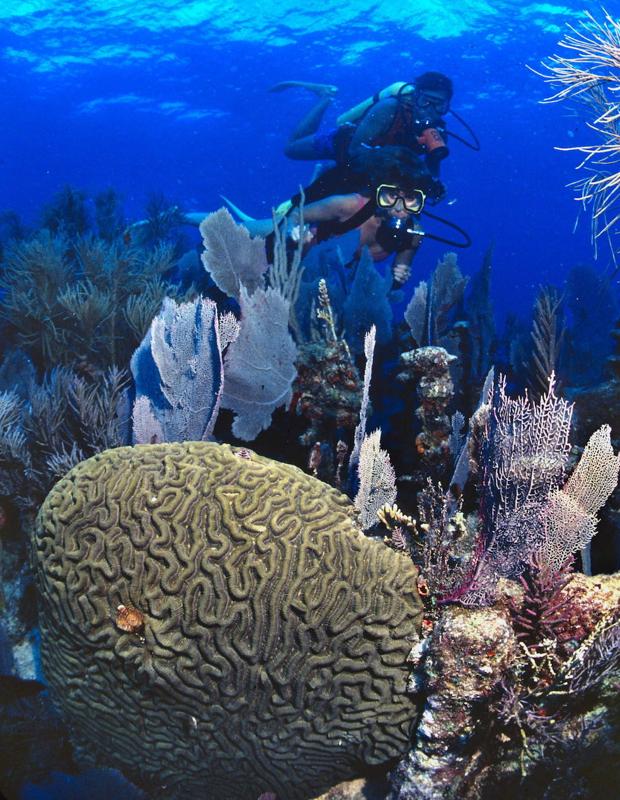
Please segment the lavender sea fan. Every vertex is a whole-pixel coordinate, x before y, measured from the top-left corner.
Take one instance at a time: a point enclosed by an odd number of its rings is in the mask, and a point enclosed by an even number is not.
[[[239,300],[242,286],[246,288],[249,294],[264,286],[264,276],[268,268],[263,239],[259,237],[251,238],[246,228],[241,225],[236,224],[229,212],[225,208],[206,216],[200,226],[200,230],[205,248],[201,257],[204,266],[218,287],[229,296]]]
[[[241,324],[240,334],[227,353],[225,363],[225,386],[222,400],[224,408],[230,409],[237,414],[232,429],[235,436],[246,441],[250,441],[270,425],[272,412],[280,406],[288,404],[292,395],[292,385],[296,375],[295,361],[297,356],[297,349],[288,329],[290,306],[280,292],[274,289],[256,289],[251,296],[243,285],[240,292]]]

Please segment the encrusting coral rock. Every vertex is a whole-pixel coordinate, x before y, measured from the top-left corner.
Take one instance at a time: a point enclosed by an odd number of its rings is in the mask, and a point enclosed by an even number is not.
[[[423,712],[413,738],[411,750],[392,772],[389,800],[484,800],[488,798],[549,797],[545,790],[555,772],[567,773],[574,765],[570,738],[581,734],[581,757],[588,775],[617,775],[617,698],[618,654],[599,652],[600,658],[608,657],[607,665],[602,665],[610,686],[599,686],[589,705],[572,701],[580,691],[579,684],[596,677],[595,650],[583,662],[582,674],[578,676],[581,660],[567,673],[572,682],[559,680],[568,660],[605,620],[617,619],[620,597],[620,574],[589,577],[575,573],[561,591],[564,600],[557,649],[548,649],[555,643],[548,639],[538,645],[559,656],[554,662],[556,680],[547,686],[535,676],[532,684],[526,685],[528,668],[537,658],[542,677],[546,668],[539,648],[526,648],[518,640],[514,614],[525,602],[523,586],[514,581],[501,581],[497,606],[477,609],[446,605],[426,637],[421,636],[408,657],[413,669],[407,689],[418,697],[425,696]],[[514,715],[501,715],[501,707],[512,697],[516,702],[513,711],[522,715],[522,727],[519,732]],[[552,742],[553,758],[544,763],[544,748]],[[586,797],[577,790],[556,796]],[[528,709],[536,712],[534,717],[526,717]],[[576,777],[585,777],[577,768]]]
[[[446,410],[454,395],[454,387],[450,373],[450,364],[457,359],[442,347],[424,346],[401,354],[400,359],[402,369],[397,378],[402,381],[416,380],[420,405],[416,412],[423,428],[415,438],[416,450],[423,464],[431,471],[442,477],[452,462],[449,441],[451,426]]]
[[[359,374],[343,340],[329,341],[320,341],[308,343],[299,348],[297,364],[297,377],[294,387],[294,402],[297,413],[311,420],[311,427],[302,437],[303,444],[309,445],[313,440],[329,438],[335,429],[342,428],[353,429],[358,422],[362,391],[362,386]]]
[[[405,688],[410,666],[405,662],[422,619],[414,566],[400,554],[364,537],[355,524],[353,506],[345,496],[297,469],[230,446],[207,443],[172,443],[112,449],[77,465],[49,494],[39,514],[35,537],[35,554],[41,601],[41,649],[45,673],[68,725],[80,762],[118,767],[133,781],[161,796],[251,800],[268,791],[288,800],[312,797],[340,781],[359,775],[364,764],[381,764],[406,753],[418,710]]]
[[[507,612],[500,608],[468,609],[455,606],[446,609],[430,636],[419,641],[410,655],[413,672],[409,685],[410,690],[416,692],[424,688],[428,695],[412,749],[393,774],[391,800],[431,800],[460,798],[460,784],[473,757],[466,746],[477,730],[477,719],[481,703],[488,702],[516,653],[517,643]]]

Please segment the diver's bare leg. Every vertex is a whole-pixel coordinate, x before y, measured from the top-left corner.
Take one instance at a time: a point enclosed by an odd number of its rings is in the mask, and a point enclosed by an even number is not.
[[[318,95],[335,95],[338,91],[338,87],[334,85],[301,81],[282,81],[269,88],[269,91],[274,92],[280,92],[290,88],[304,88]]]
[[[326,110],[332,101],[331,97],[322,97],[302,119],[290,135],[289,140],[289,144],[314,134],[318,131],[323,117]]]
[[[323,84],[299,81],[284,81],[270,88],[271,92],[278,92],[290,88],[304,88],[318,95],[318,101],[294,129],[287,142],[284,152],[287,157],[301,160],[314,159],[322,155],[316,152],[314,137],[320,126],[324,114],[338,90],[336,86],[328,84]]]

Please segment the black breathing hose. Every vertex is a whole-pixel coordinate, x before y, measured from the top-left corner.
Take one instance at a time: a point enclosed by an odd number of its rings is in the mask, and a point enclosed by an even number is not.
[[[470,134],[473,140],[473,143],[467,140],[463,137],[450,130],[447,132],[449,136],[455,138],[466,146],[475,151],[479,151],[481,149],[479,140],[472,128],[459,114],[450,108],[450,112]]]
[[[471,238],[467,232],[459,226],[454,223],[447,220],[424,209],[421,213],[426,216],[443,224],[457,231],[463,238],[462,242],[455,241],[426,232],[424,234],[424,238],[430,238],[448,245],[460,248],[466,248],[470,246],[472,242]]]

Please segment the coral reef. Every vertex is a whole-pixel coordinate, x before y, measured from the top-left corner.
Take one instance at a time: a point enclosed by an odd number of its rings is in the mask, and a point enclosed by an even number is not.
[[[79,766],[118,767],[151,796],[286,800],[311,797],[406,800],[483,800],[494,797],[554,798],[571,775],[577,786],[588,785],[587,756],[599,758],[612,777],[619,718],[613,703],[620,650],[619,579],[575,575],[571,557],[595,535],[598,512],[617,481],[618,464],[606,422],[618,405],[617,355],[609,359],[613,380],[577,395],[581,459],[569,442],[572,407],[554,393],[554,378],[537,399],[508,397],[505,379],[488,378],[464,444],[465,416],[471,414],[495,346],[489,287],[493,249],[468,287],[453,254],[446,255],[407,307],[408,339],[393,337],[388,281],[363,254],[355,270],[340,252],[302,283],[301,250],[292,257],[279,235],[270,266],[261,240],[251,240],[221,211],[202,224],[211,295],[179,305],[170,278],[172,247],[138,248],[118,236],[122,219],[116,196],[108,191],[96,202],[100,240],[84,234],[92,227],[81,193],[66,190],[46,213],[48,231],[8,246],[0,302],[10,351],[0,365],[0,626],[0,690],[40,691],[42,683],[17,684],[18,678],[39,678],[35,598],[27,551],[34,513],[48,491],[33,535],[44,665],[57,713],[41,691],[26,710],[42,730],[42,746],[69,769],[69,732]],[[291,416],[278,411],[291,397],[311,425],[305,436],[308,474],[240,448],[186,440],[211,437],[220,405],[235,413],[232,434],[250,441],[269,426],[270,452],[297,460],[280,442],[291,442]],[[607,320],[617,312],[605,298],[609,284],[580,272],[569,289],[573,375],[588,375],[577,297],[590,284],[589,302]],[[539,302],[534,332],[539,389],[559,350],[558,296],[546,293]],[[36,753],[27,719],[10,703],[0,738]],[[181,214],[154,201],[143,234],[164,239]],[[412,453],[413,483],[401,475],[397,508],[397,462],[380,446],[392,433],[396,457]],[[130,352],[151,327],[135,360],[150,358],[145,372],[126,373]],[[129,447],[130,399],[135,387],[134,440],[180,442]],[[398,357],[403,384],[416,381],[417,393],[397,398]],[[18,792],[23,773],[1,764]],[[220,414],[217,434],[226,437],[232,415]],[[410,428],[416,401],[418,425],[414,448]],[[348,498],[315,478],[346,487]],[[345,786],[337,782],[363,774],[373,775]],[[400,411],[407,425],[392,424]]]
[[[389,341],[391,337],[393,313],[387,296],[391,286],[391,275],[381,276],[367,251],[364,249],[356,266],[355,275],[343,305],[342,321],[351,351],[356,355],[363,352],[364,336],[375,325],[377,342],[381,344]]]
[[[463,276],[458,266],[456,253],[448,252],[438,263],[428,283],[423,281],[418,286],[405,311],[405,319],[410,327],[417,346],[430,345],[437,345],[453,351],[449,345],[455,338],[453,331],[455,316],[461,304],[468,279]]]
[[[161,277],[173,264],[173,251],[165,245],[148,251],[117,242],[109,243],[93,238],[85,237],[71,241],[60,234],[55,237],[45,230],[31,239],[15,243],[6,250],[0,285],[0,314],[7,324],[7,338],[3,344],[14,343],[27,353],[41,372],[59,365],[79,366],[83,371],[128,365],[131,354],[144,336],[166,293],[176,295],[174,288],[165,284]]]
[[[464,320],[455,325],[455,333],[460,336],[459,348],[457,354],[460,358],[461,381],[463,385],[460,388],[466,411],[470,409],[485,378],[492,365],[496,347],[496,334],[493,303],[491,297],[491,281],[494,249],[491,245],[485,253],[481,267],[469,283],[467,292],[464,299]]]
[[[431,484],[418,496],[418,518],[411,555],[419,566],[418,591],[426,606],[422,633],[410,656],[413,670],[408,689],[425,703],[410,752],[392,774],[390,800],[480,800],[500,795],[519,799],[528,786],[528,797],[547,797],[545,781],[567,769],[577,742],[610,767],[617,754],[604,740],[618,725],[611,697],[620,666],[620,576],[590,578],[572,573],[571,555],[596,533],[596,514],[616,485],[620,460],[611,447],[609,425],[594,432],[567,481],[571,406],[555,396],[552,377],[545,395],[534,403],[527,398],[509,399],[501,378],[475,414],[468,445],[478,497],[477,513],[466,516],[453,494]],[[579,780],[588,780],[582,765]]]
[[[297,412],[311,421],[311,425],[301,438],[302,443],[308,446],[317,441],[327,441],[330,445],[335,434],[341,435],[342,430],[354,428],[358,421],[361,406],[362,388],[359,374],[345,339],[338,337],[326,282],[321,278],[318,284],[319,306],[316,310],[316,319],[321,321],[320,332],[312,340],[301,345],[298,350],[297,367],[297,376],[294,386],[294,404]]]
[[[518,642],[518,614],[526,609],[525,593],[513,582],[502,583],[500,604],[487,609],[469,609],[447,606],[429,632],[419,638],[410,655],[412,667],[409,690],[425,696],[424,709],[414,737],[412,748],[391,775],[390,800],[469,800],[498,797],[546,797],[551,774],[570,770],[571,753],[561,747],[569,744],[576,732],[598,717],[600,735],[605,736],[603,719],[612,720],[612,694],[620,659],[619,578],[608,576],[593,578],[576,575],[560,590],[564,610],[563,645],[554,637],[537,640],[536,646],[529,648]],[[617,776],[617,750],[612,739],[602,746],[599,735],[595,743],[600,764]],[[602,629],[608,630],[608,645],[593,646]],[[593,742],[582,739],[582,760],[593,751]],[[607,688],[600,686],[608,678]]]
[[[273,411],[282,405],[287,406],[292,398],[297,348],[288,328],[290,304],[275,288],[257,289],[251,296],[242,285],[240,299],[241,317],[239,335],[229,346],[225,361],[222,407],[232,410],[236,414],[231,431],[235,436],[245,441],[252,441],[261,431],[270,427]]]
[[[454,387],[450,373],[450,364],[457,359],[442,347],[426,346],[401,354],[400,361],[402,369],[397,378],[402,381],[416,380],[416,391],[421,404],[415,413],[423,428],[415,437],[415,447],[420,459],[421,467],[427,475],[439,479],[445,478],[452,463],[452,452],[450,447],[451,423],[447,413],[447,408],[454,396]]]
[[[380,764],[405,753],[418,710],[405,691],[408,669],[405,660],[420,622],[421,604],[416,591],[416,569],[406,557],[364,537],[355,525],[353,507],[345,496],[296,469],[222,444],[186,443],[116,448],[81,463],[55,486],[40,510],[34,544],[41,603],[42,656],[47,677],[70,728],[77,756],[85,764],[96,762],[120,768],[130,779],[170,798],[194,796],[253,800],[264,791],[290,800],[308,797],[360,772],[363,764]]]
[[[192,302],[180,304],[167,297],[160,312],[151,324],[148,334],[132,357],[131,365],[136,387],[136,398],[133,409],[133,442],[137,444],[171,441],[206,440],[210,438],[218,415],[223,387],[223,372],[222,351],[238,336],[238,323],[232,312],[219,317],[216,304],[208,299],[198,298]]]
[[[471,553],[471,576],[451,598],[476,605],[492,601],[499,577],[517,578],[535,553],[539,553],[545,562],[559,569],[573,552],[587,545],[596,532],[597,514],[617,485],[620,457],[613,452],[609,426],[603,426],[592,434],[577,466],[566,482],[570,446],[569,440],[572,406],[554,394],[554,377],[550,376],[548,392],[535,403],[526,396],[514,400],[506,395],[505,379],[500,378],[485,403],[475,415],[471,449],[477,467],[479,486],[479,528],[476,544]]]
[[[297,361],[297,376],[294,386],[294,398],[293,403],[298,413],[310,420],[311,425],[303,435],[302,443],[308,446],[315,441],[331,440],[337,430],[353,430],[357,423],[360,409],[361,383],[358,371],[343,340],[321,341],[307,343],[299,347]]]
[[[463,788],[468,772],[477,766],[476,753],[472,752],[471,741],[478,732],[478,718],[481,705],[490,701],[508,667],[515,658],[516,640],[505,611],[494,609],[465,610],[456,606],[446,609],[429,638],[420,640],[409,655],[413,670],[409,685],[411,691],[418,691],[423,685],[426,697],[423,713],[416,731],[414,746],[392,776],[392,788],[388,797],[392,800],[455,800],[464,798]]]
[[[380,447],[381,429],[377,430],[364,437],[360,450],[359,461],[357,465],[358,481],[358,490],[354,502],[360,516],[360,523],[363,530],[368,530],[378,522],[378,512],[385,506],[391,507],[396,499],[396,475],[387,452]]]
[[[574,435],[577,445],[582,446],[594,430],[607,423],[611,426],[611,437],[618,447],[620,440],[620,378],[618,366],[620,362],[620,329],[617,322],[611,331],[614,351],[604,362],[602,358],[595,371],[591,370],[587,373],[591,378],[601,374],[603,365],[608,378],[596,383],[567,388],[565,392],[566,397],[574,403],[575,410],[573,418]],[[620,492],[617,488],[602,513],[600,529],[601,533],[596,539],[592,554],[594,571],[611,571],[620,569]],[[596,308],[601,307],[601,317],[606,320],[613,307],[609,302],[605,303],[601,291],[596,291]],[[585,355],[581,360],[578,352],[571,362],[574,368],[570,374],[577,377],[584,376]],[[590,277],[586,272],[587,277],[579,283],[591,284]],[[603,289],[601,280],[598,284],[599,289]],[[589,357],[590,362],[598,360],[595,358]],[[586,351],[584,342],[581,351]],[[608,345],[605,352],[609,352]]]
[[[263,240],[259,237],[252,239],[244,226],[236,224],[229,212],[223,208],[207,217],[199,226],[205,248],[202,257],[203,264],[220,290],[229,296],[239,299],[243,285],[250,295],[257,289],[264,287],[264,276],[268,267]]]
[[[547,389],[549,375],[557,373],[563,341],[565,336],[565,329],[563,319],[563,302],[557,290],[551,286],[544,286],[540,288],[535,302],[531,337],[532,343],[531,363],[529,369],[530,386],[534,396],[544,395]]]
[[[25,514],[24,521],[29,531],[31,518],[54,482],[78,462],[107,448],[126,444],[130,441],[129,430],[130,408],[127,393],[128,375],[114,367],[91,376],[81,376],[67,367],[59,367],[46,373],[41,382],[30,382],[28,399],[22,399],[14,392],[0,392],[0,496],[5,495]]]
[[[272,414],[277,408],[290,402],[293,394],[292,384],[296,376],[295,362],[298,349],[289,331],[290,320],[294,315],[294,301],[298,294],[301,276],[298,258],[294,258],[289,270],[283,239],[278,236],[274,261],[269,271],[263,238],[251,239],[246,229],[234,222],[228,211],[221,209],[202,221],[200,228],[205,248],[202,258],[203,264],[221,291],[238,301],[241,317],[238,334],[228,349],[225,362],[225,378],[221,401],[222,407],[234,411],[235,417],[232,427],[233,435],[245,441],[252,441],[271,424]]]

